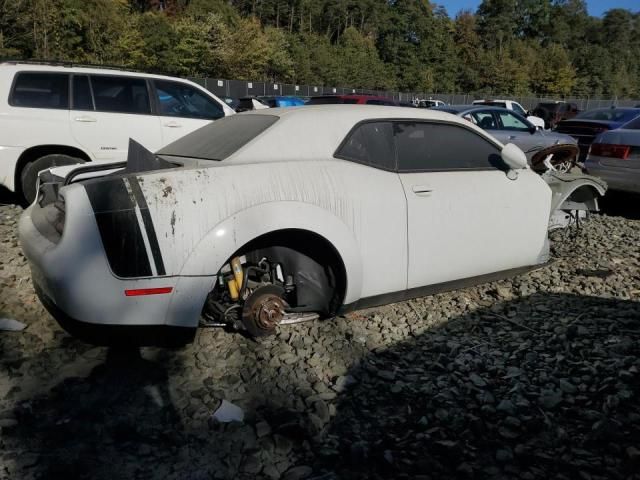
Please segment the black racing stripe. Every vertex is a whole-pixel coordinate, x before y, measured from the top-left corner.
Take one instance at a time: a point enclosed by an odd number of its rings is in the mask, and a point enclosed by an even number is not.
[[[122,178],[114,178],[84,183],[84,187],[90,200],[108,262],[114,274],[126,278],[151,276],[151,268],[144,242],[135,211],[135,205]]]
[[[165,275],[166,273],[159,245],[157,237],[146,200],[136,177],[128,177],[132,192],[140,210],[143,221],[156,267],[158,275]]]

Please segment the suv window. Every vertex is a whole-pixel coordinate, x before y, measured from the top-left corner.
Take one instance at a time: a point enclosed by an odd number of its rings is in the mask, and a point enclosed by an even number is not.
[[[497,112],[499,120],[502,126],[502,130],[521,131],[529,131],[529,126],[523,121],[515,115],[509,112],[504,112],[500,111],[502,112]]]
[[[12,92],[9,101],[9,105],[20,107],[62,109],[69,109],[69,75],[62,73],[26,72],[20,72],[16,76]]]
[[[159,115],[183,117],[214,120],[224,117],[224,111],[222,106],[198,90],[188,85],[179,82],[163,81],[156,80],[154,82],[156,89],[159,111]]]
[[[394,126],[399,172],[438,171],[493,169],[500,165],[500,153],[497,147],[479,135],[463,127],[447,124],[413,122],[396,122]]]
[[[135,114],[151,114],[150,104],[146,81],[142,78],[100,75],[91,75],[91,82],[93,91],[96,110],[106,112],[132,113]]]
[[[392,126],[390,122],[368,122],[356,126],[343,142],[336,153],[336,157],[345,159],[387,170],[395,170],[396,166],[393,130]]]
[[[92,99],[88,76],[84,75],[74,75],[73,80],[73,104],[72,108],[76,110],[94,110],[93,99]]]

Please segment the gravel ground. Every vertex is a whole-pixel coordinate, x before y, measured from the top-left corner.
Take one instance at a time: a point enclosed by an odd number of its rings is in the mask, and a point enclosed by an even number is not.
[[[66,335],[38,303],[15,235],[20,208],[0,205],[0,317],[14,318],[29,325],[23,332],[0,332],[0,479],[156,479],[263,478],[272,479],[403,478],[640,479],[640,221],[599,215],[583,226],[576,240],[566,231],[552,234],[555,263],[517,278],[364,311],[331,320],[284,327],[276,337],[260,342],[218,329],[202,330],[193,345],[177,350],[158,349],[120,350],[89,346]],[[244,408],[245,421],[223,424],[211,418],[222,398]]]

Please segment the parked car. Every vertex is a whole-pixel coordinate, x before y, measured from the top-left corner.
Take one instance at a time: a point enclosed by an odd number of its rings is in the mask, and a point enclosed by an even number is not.
[[[543,129],[546,127],[543,119],[531,114],[527,111],[517,102],[511,100],[499,99],[485,99],[483,100],[474,100],[472,105],[481,105],[505,108],[511,110],[524,117],[531,123],[537,127]]]
[[[546,129],[553,129],[559,121],[566,120],[575,117],[579,112],[577,105],[574,103],[556,101],[554,102],[549,102],[539,103],[532,112],[533,115],[541,118],[544,120]]]
[[[447,104],[446,103],[440,100],[432,99],[431,98],[427,100],[423,99],[421,99],[416,101],[418,109],[419,108],[430,108],[435,107],[444,106]]]
[[[324,95],[311,97],[307,104],[308,105],[344,104],[355,104],[378,105],[397,106],[397,102],[391,99],[385,97],[369,95],[358,95],[355,94],[351,95]]]
[[[612,190],[640,193],[640,116],[617,129],[604,132],[597,136],[591,146],[584,166],[588,172],[605,180]]]
[[[160,342],[154,333],[168,333],[173,341],[192,339],[203,314],[217,324],[230,324],[258,336],[273,333],[280,323],[288,323],[315,312],[325,316],[494,279],[545,263],[550,258],[547,231],[550,215],[570,200],[571,206],[604,193],[604,185],[588,177],[557,174],[546,180],[529,169],[523,152],[513,144],[504,146],[477,126],[443,111],[381,107],[324,105],[293,109],[273,109],[243,113],[210,124],[152,154],[132,141],[128,163],[111,165],[110,175],[85,167],[59,167],[41,173],[38,200],[20,217],[19,238],[30,265],[35,288],[45,305],[71,333],[100,344],[123,340],[152,343]]]
[[[547,164],[553,166],[557,171],[568,172],[577,164],[578,149],[576,140],[567,135],[541,130],[537,128],[522,116],[513,111],[502,108],[473,105],[451,105],[443,107],[436,107],[435,109],[455,114],[484,129],[500,141],[504,143],[513,143],[524,151],[530,164],[534,170],[541,172],[547,170],[545,163],[548,156],[552,155]]]
[[[0,184],[20,195],[29,203],[34,199],[38,172],[53,166],[95,161],[126,160],[129,138],[133,138],[150,150],[155,150],[215,120],[235,113],[232,109],[210,92],[195,83],[171,77],[100,68],[87,68],[80,66],[22,62],[0,62]]]
[[[242,97],[238,99],[238,103],[236,106],[235,111],[238,113],[255,110],[267,109],[272,107],[261,101],[255,96],[248,96],[246,97]]]
[[[555,131],[573,136],[578,142],[580,149],[580,161],[584,161],[588,153],[591,144],[597,135],[603,132],[619,128],[626,123],[640,116],[640,108],[613,108],[602,108],[581,112],[572,119],[559,122],[556,126]]]
[[[273,108],[299,106],[305,105],[305,102],[302,98],[294,96],[258,96],[257,99],[271,108]]]

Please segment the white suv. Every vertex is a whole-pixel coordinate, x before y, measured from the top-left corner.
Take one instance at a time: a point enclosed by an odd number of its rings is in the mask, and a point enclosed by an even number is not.
[[[235,113],[229,106],[207,90],[192,82],[171,77],[131,72],[114,69],[70,65],[21,62],[0,62],[0,185],[20,195],[30,203],[34,198],[38,172],[54,166],[95,161],[125,161],[130,137],[153,151],[219,118]]]

